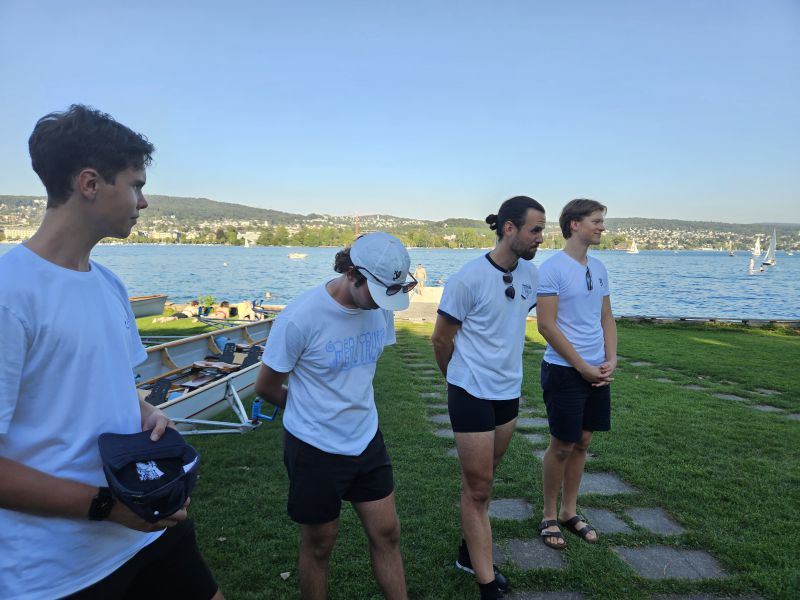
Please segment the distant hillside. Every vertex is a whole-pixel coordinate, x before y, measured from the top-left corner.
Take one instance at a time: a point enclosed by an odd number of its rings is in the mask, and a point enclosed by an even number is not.
[[[147,210],[142,213],[141,224],[146,224],[150,221],[160,218],[174,218],[181,222],[233,220],[269,221],[270,224],[283,225],[289,225],[298,223],[308,218],[302,215],[268,209],[251,207],[239,204],[215,201],[205,198],[174,197],[154,194],[146,196],[149,205]]]
[[[325,215],[313,213],[305,215],[232,203],[220,202],[205,198],[177,197],[153,194],[147,196],[149,208],[142,212],[138,227],[151,227],[154,223],[168,221],[181,224],[181,228],[190,228],[204,222],[219,223],[235,221],[244,222],[251,221],[256,228],[266,221],[271,226],[353,227],[355,215]],[[717,222],[638,218],[608,218],[605,223],[609,232],[634,232],[638,236],[642,232],[650,230],[667,230],[691,233],[712,232],[721,235],[732,234],[744,236],[763,235],[773,227],[777,228],[780,237],[793,238],[797,235],[800,225],[783,223],[735,224]],[[376,214],[372,215],[360,215],[358,219],[363,231],[379,228],[400,232],[422,228],[443,233],[454,230],[471,229],[489,232],[486,223],[482,220],[459,218],[451,218],[440,221],[402,218],[389,215]],[[37,225],[41,220],[45,206],[44,198],[40,196],[24,196],[0,195],[0,223],[8,223]],[[557,233],[557,222],[551,217],[547,230]]]

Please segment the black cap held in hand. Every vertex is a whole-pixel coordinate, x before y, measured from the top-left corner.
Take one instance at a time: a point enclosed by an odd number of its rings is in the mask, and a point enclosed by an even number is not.
[[[104,433],[99,437],[98,442],[104,472],[112,493],[133,512],[149,522],[156,522],[173,514],[182,508],[196,483],[200,460],[197,451],[174,429],[168,428],[157,442],[150,440],[151,430],[133,434],[122,434]]]

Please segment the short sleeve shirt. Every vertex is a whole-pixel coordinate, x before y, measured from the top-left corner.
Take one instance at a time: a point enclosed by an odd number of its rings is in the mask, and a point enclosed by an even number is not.
[[[270,332],[262,362],[277,372],[288,373],[288,393],[283,422],[285,429],[303,441],[329,453],[356,456],[364,450],[377,432],[378,420],[372,384],[377,362],[385,346],[395,343],[393,312],[381,309],[367,310],[344,307],[331,297],[324,284],[301,295],[277,317]]]
[[[526,321],[529,311],[535,306],[538,281],[538,270],[531,262],[520,260],[511,272],[515,294],[513,299],[507,297],[505,291],[508,286],[503,280],[504,270],[493,262],[487,254],[466,264],[446,281],[438,312],[452,322],[461,324],[455,338],[455,348],[447,369],[447,381],[464,389],[473,396],[488,400],[505,400],[519,398],[521,389],[522,377],[522,353],[524,344]]]
[[[561,250],[543,262],[539,270],[540,280],[537,296],[558,296],[558,307],[556,325],[582,358],[589,364],[596,366],[602,364],[605,359],[605,347],[601,321],[603,298],[610,295],[610,286],[606,269],[602,263],[591,255],[587,256],[587,264],[583,265]],[[561,356],[548,344],[543,359],[552,364],[571,366],[569,362]]]

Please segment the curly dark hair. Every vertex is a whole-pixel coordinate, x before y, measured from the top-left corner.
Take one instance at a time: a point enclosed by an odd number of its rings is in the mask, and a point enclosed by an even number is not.
[[[338,273],[347,273],[351,268],[355,266],[350,256],[350,252],[351,248],[349,246],[337,252],[334,261],[334,270]],[[357,285],[361,285],[366,279],[366,277],[356,269],[353,271],[355,279]]]
[[[533,209],[545,213],[545,210],[539,202],[527,196],[517,196],[504,201],[497,214],[491,214],[486,217],[485,222],[489,225],[491,229],[496,231],[498,239],[502,239],[503,235],[503,225],[507,221],[511,221],[518,229],[522,227],[525,222],[528,210]]]
[[[118,173],[129,168],[140,169],[150,165],[155,148],[144,136],[119,123],[107,114],[84,105],[74,104],[67,111],[50,113],[39,119],[29,139],[29,150],[33,168],[46,188],[48,196],[47,208],[52,208],[64,203],[73,192],[73,179],[83,168],[93,168],[109,183],[113,184]]]
[[[602,211],[604,215],[608,207],[597,201],[589,199],[574,199],[567,203],[562,210],[559,220],[560,227],[564,238],[568,239],[572,236],[571,223],[574,220],[580,221],[585,217],[597,211]]]

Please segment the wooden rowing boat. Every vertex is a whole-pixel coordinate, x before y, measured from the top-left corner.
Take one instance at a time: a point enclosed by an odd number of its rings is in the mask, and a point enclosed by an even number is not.
[[[161,315],[164,311],[164,307],[168,296],[164,294],[154,294],[150,295],[129,297],[129,301],[134,314],[135,318],[157,315]]]
[[[246,420],[239,397],[253,393],[260,362],[260,355],[272,325],[272,318],[163,343],[147,348],[147,359],[134,370],[139,397],[163,410],[172,420],[206,420],[214,417],[227,408],[233,407],[241,423]],[[191,428],[191,424],[184,424],[181,428]]]

